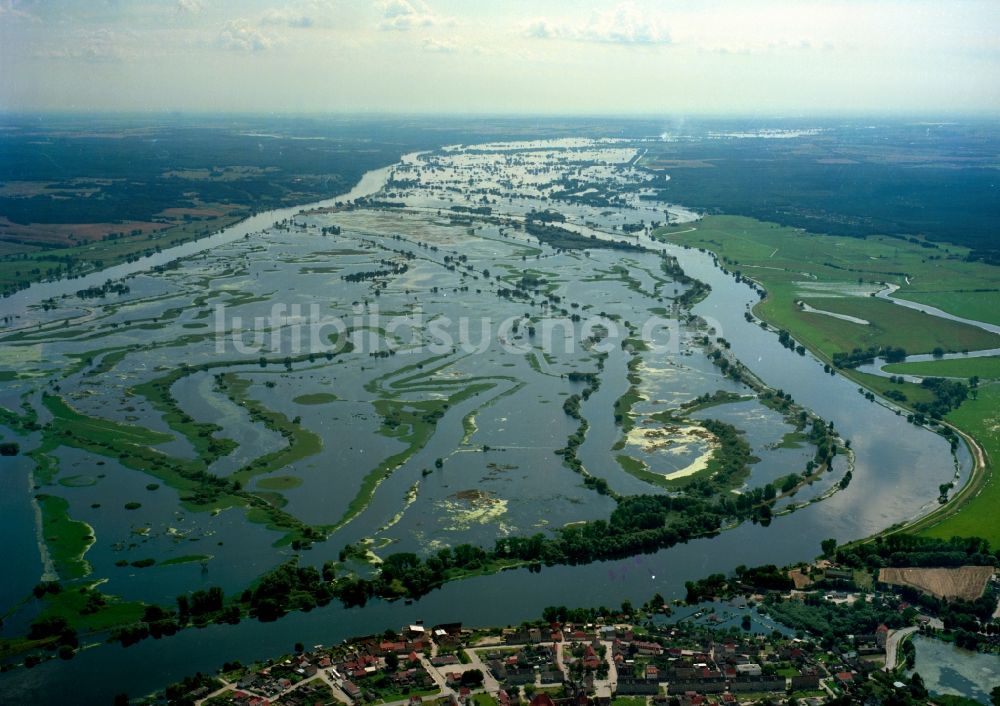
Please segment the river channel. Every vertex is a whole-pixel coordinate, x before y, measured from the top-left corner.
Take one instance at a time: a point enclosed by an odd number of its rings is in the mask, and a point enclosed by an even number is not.
[[[290,650],[295,642],[330,645],[351,636],[368,634],[420,620],[429,623],[460,621],[468,625],[508,624],[538,617],[545,606],[616,606],[626,599],[641,603],[657,592],[668,598],[684,596],[684,582],[710,573],[731,571],[736,565],[783,564],[814,558],[823,539],[853,540],[930,512],[936,505],[940,483],[967,480],[973,461],[963,445],[954,457],[946,440],[914,425],[888,407],[868,401],[851,381],[824,373],[822,364],[809,355],[802,356],[779,345],[777,336],[744,318],[759,294],[722,271],[707,253],[643,240],[643,245],[675,255],[685,273],[712,286],[711,294],[693,309],[731,343],[733,353],[767,384],[791,394],[796,401],[832,423],[855,452],[854,478],[847,488],[824,501],[774,519],[769,528],[747,523],[721,534],[630,559],[579,566],[546,567],[539,573],[517,570],[451,583],[413,603],[373,601],[363,608],[346,609],[338,605],[290,615],[272,624],[246,620],[237,625],[185,630],[171,638],[144,641],[129,648],[107,643],[84,649],[72,661],[51,660],[32,669],[18,669],[0,676],[0,703],[57,703],[71,693],[74,703],[106,703],[119,691],[138,697],[195,671],[213,671],[225,660],[251,661]],[[369,172],[348,195],[316,204],[258,214],[213,236],[75,280],[37,284],[2,301],[6,312],[27,312],[31,304],[112,279],[120,278],[230,243],[308,208],[377,192],[384,185],[391,168]],[[17,561],[5,566],[29,586],[38,579],[38,562],[27,557],[35,549],[34,538],[22,532],[31,496],[6,476],[0,507],[0,533],[13,542]],[[4,474],[23,472],[26,462],[20,458],[17,465],[4,463]]]

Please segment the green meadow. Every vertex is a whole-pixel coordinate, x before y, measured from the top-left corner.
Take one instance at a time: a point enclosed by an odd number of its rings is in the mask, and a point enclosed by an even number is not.
[[[894,296],[925,303],[961,317],[998,323],[996,269],[992,265],[964,260],[969,250],[960,246],[881,236],[858,238],[822,235],[739,216],[708,216],[695,224],[657,229],[655,237],[670,242],[715,252],[724,268],[756,281],[768,294],[754,308],[754,313],[773,327],[784,330],[824,361],[831,362],[833,354],[873,346],[903,347],[908,354],[929,353],[936,349],[958,352],[1000,347],[1000,337],[976,327],[936,317],[871,296],[886,284],[899,286]],[[996,411],[1000,406],[1000,388],[982,384],[976,393],[946,419],[981,444],[986,452],[986,466],[946,507],[912,528],[935,536],[984,535],[994,546],[1000,546],[1000,529],[991,517],[1000,499],[1000,488],[991,465],[999,454]],[[894,364],[886,370],[898,374],[990,379],[1000,377],[1000,357]],[[931,401],[931,393],[917,384],[892,382],[885,378],[844,368],[843,375],[882,395],[893,390],[904,393],[908,404]],[[804,309],[803,305],[861,320],[851,321]]]

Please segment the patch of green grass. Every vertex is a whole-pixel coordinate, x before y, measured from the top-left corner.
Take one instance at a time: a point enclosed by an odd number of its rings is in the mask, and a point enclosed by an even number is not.
[[[321,392],[319,393],[312,393],[300,395],[293,398],[293,402],[300,405],[321,405],[330,403],[338,400],[338,396],[332,393]]]
[[[628,338],[623,341],[627,348],[635,352],[644,352],[649,350],[649,346],[642,338]]]
[[[191,460],[172,458],[138,443],[131,443],[130,439],[107,434],[100,438],[75,434],[72,426],[64,428],[65,418],[79,418],[103,432],[120,427],[126,430],[138,430],[135,435],[150,434],[154,440],[169,436],[104,420],[86,417],[69,408],[61,398],[46,395],[42,401],[56,417],[46,430],[42,445],[32,452],[32,458],[46,466],[45,473],[52,474],[58,469],[51,451],[61,445],[71,446],[116,459],[125,466],[153,476],[181,493],[182,506],[193,511],[219,510],[239,506],[248,507],[247,517],[252,521],[264,523],[270,529],[288,533],[279,542],[286,544],[303,535],[307,528],[305,524],[262,497],[242,491],[230,480],[218,478],[204,472],[205,465],[199,459]],[[280,454],[289,453],[287,449],[264,457],[266,463],[278,463]],[[249,473],[274,471],[265,466],[262,471],[252,467]]]
[[[530,366],[533,371],[537,373],[544,374],[537,353],[532,351],[525,354],[525,357]]]
[[[640,479],[652,484],[666,487],[667,482],[662,475],[651,472],[647,464],[640,460],[624,454],[616,455],[616,460],[624,471]]]
[[[611,702],[612,706],[646,706],[648,700],[644,697],[616,697]]]
[[[166,559],[159,562],[159,566],[164,566],[179,565],[193,563],[198,563],[210,561],[213,557],[211,555],[201,554],[193,554],[191,555],[184,555]]]
[[[39,494],[36,498],[42,513],[43,535],[56,571],[63,580],[83,578],[91,573],[91,566],[84,558],[86,553],[95,541],[93,528],[84,522],[72,520],[68,515],[69,503],[63,498],[51,495]]]
[[[927,315],[881,300],[857,295],[859,285],[872,289],[874,281],[900,285],[897,296],[916,299],[922,294],[963,290],[962,304],[971,309],[945,309],[956,315],[972,317],[974,312],[989,308],[996,297],[996,269],[986,264],[965,262],[966,249],[949,246],[953,254],[936,260],[928,260],[928,251],[916,244],[887,237],[852,238],[812,234],[796,229],[737,216],[708,216],[693,227],[659,229],[655,234],[664,240],[711,250],[720,256],[723,266],[758,281],[768,292],[767,298],[755,307],[756,313],[773,325],[789,330],[799,341],[828,358],[835,352],[865,346],[864,341],[905,347],[909,353],[929,352],[936,346],[956,350],[994,347],[998,338],[979,329]],[[794,301],[805,300],[822,309],[844,313],[871,321],[873,326],[865,326],[801,311]]]
[[[198,422],[183,411],[170,392],[171,387],[181,378],[195,371],[188,368],[179,368],[167,374],[136,386],[133,391],[147,399],[154,408],[160,413],[170,429],[187,439],[207,467],[215,460],[232,452],[236,447],[236,443],[229,439],[214,437],[222,428],[214,423]]]
[[[1000,457],[1000,385],[994,384],[980,388],[977,398],[968,400],[959,408],[950,412],[945,418],[968,433],[981,444],[986,455],[986,468],[974,482],[959,491],[970,498],[951,512],[946,507],[940,515],[933,515],[917,527],[922,535],[944,539],[956,536],[979,536],[987,539],[994,550],[1000,549],[1000,524],[996,520],[997,509],[1000,505],[1000,481],[997,477],[997,461]]]
[[[287,447],[259,457],[234,473],[232,477],[240,482],[245,483],[254,476],[263,475],[287,466],[317,453],[322,449],[322,438],[287,417],[282,413],[269,409],[247,395],[252,382],[233,373],[228,373],[223,376],[223,389],[234,404],[244,407],[252,420],[263,422],[268,428],[281,434],[288,443]]]
[[[784,434],[777,446],[777,448],[788,449],[794,449],[803,447],[808,441],[808,437],[804,434],[798,431],[789,431]]]
[[[378,704],[385,704],[404,700],[410,697],[415,696],[425,697],[438,695],[441,691],[436,688],[431,689],[412,689],[408,690],[404,693],[398,690],[385,692],[380,694],[380,698],[374,703]]]
[[[931,353],[936,346],[950,352],[1000,347],[1000,336],[972,326],[937,317],[873,297],[854,297],[820,298],[807,297],[802,299],[817,309],[848,315],[868,321],[869,326],[835,318],[824,314],[802,311],[796,307],[787,313],[786,322],[789,331],[794,331],[798,340],[807,345],[811,344],[829,354],[851,351],[854,347],[885,346],[903,347],[908,353]]]
[[[122,625],[134,623],[140,620],[145,606],[141,603],[123,601],[117,597],[99,593],[96,582],[88,586],[67,587],[57,594],[47,593],[44,598],[44,606],[40,617],[59,616],[66,618],[70,626],[81,632],[98,632]],[[89,607],[96,607],[93,596],[104,602],[91,613]]]
[[[94,485],[98,482],[96,477],[90,475],[82,474],[80,475],[76,475],[63,477],[58,480],[59,484],[68,487],[89,487]]]
[[[932,702],[940,706],[981,706],[981,702],[975,699],[970,698],[957,695],[943,694],[933,694]]]
[[[9,657],[28,652],[33,650],[42,648],[55,643],[56,638],[49,638],[41,640],[32,640],[25,637],[18,637],[14,638],[0,638],[0,659],[5,659]]]
[[[50,478],[58,469],[55,456],[50,453],[60,446],[69,446],[117,460],[123,465],[150,475],[182,493],[182,500],[187,508],[205,510],[204,504],[208,502],[212,508],[229,507],[239,503],[240,499],[222,492],[228,483],[215,477],[198,475],[205,467],[197,461],[173,458],[150,448],[144,442],[160,443],[173,437],[144,429],[83,415],[68,406],[62,398],[45,394],[41,402],[53,415],[53,421],[46,427],[42,444],[30,454],[37,464],[36,477]],[[77,433],[84,428],[87,433]]]
[[[874,580],[871,572],[856,570],[853,573],[853,581],[858,588],[865,591],[871,591],[874,587]]]
[[[943,291],[939,292],[917,291],[909,289],[901,292],[897,292],[897,296],[919,303],[925,304],[962,317],[994,324],[1000,324],[1000,309],[991,301],[990,297],[997,298],[1000,294],[995,290],[992,295],[983,292],[965,291]]]
[[[890,364],[883,368],[886,372],[919,376],[968,378],[973,376],[977,376],[982,379],[1000,379],[1000,356],[974,358],[960,358],[948,360]]]
[[[615,421],[621,425],[623,435],[626,434],[634,427],[634,416],[632,413],[632,407],[637,403],[643,399],[638,387],[631,384],[627,391],[614,402],[614,415]]]
[[[144,447],[168,442],[174,440],[172,436],[137,426],[123,424],[113,421],[83,415],[72,408],[60,397],[46,394],[43,398],[43,404],[54,416],[53,424],[58,424],[63,437],[84,436],[92,443],[124,444]]]
[[[697,479],[711,476],[713,472],[711,465],[689,476],[672,480],[666,479],[664,475],[650,470],[648,465],[641,460],[624,454],[620,454],[615,457],[622,470],[639,479],[650,484],[675,491]]]
[[[754,399],[751,395],[744,395],[728,391],[719,390],[707,398],[699,398],[683,405],[682,406],[685,414],[689,414],[721,405],[746,401]]]
[[[259,479],[255,485],[258,488],[269,490],[288,490],[300,486],[303,482],[301,478],[294,476],[284,475],[282,476],[274,476]]]
[[[906,396],[906,401],[895,401],[905,407],[910,407],[915,403],[920,402],[931,403],[935,399],[932,391],[920,385],[908,382],[894,383],[884,377],[852,370],[844,373],[850,378],[881,395],[884,396],[891,391],[899,392]]]
[[[471,696],[476,706],[497,706],[497,701],[493,697],[486,693],[478,693]]]

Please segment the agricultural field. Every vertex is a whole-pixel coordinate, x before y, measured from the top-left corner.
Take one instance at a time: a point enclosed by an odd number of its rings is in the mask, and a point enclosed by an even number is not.
[[[973,602],[982,595],[988,582],[995,572],[994,567],[972,566],[952,568],[883,568],[879,570],[878,582],[894,585],[900,585],[913,587],[938,598],[961,599]]]

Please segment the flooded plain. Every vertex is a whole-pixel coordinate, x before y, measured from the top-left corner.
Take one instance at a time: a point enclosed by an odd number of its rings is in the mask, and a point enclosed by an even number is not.
[[[708,254],[652,241],[652,226],[697,219],[690,209],[640,198],[655,175],[634,165],[641,147],[620,141],[581,141],[456,147],[415,155],[367,177],[349,197],[262,215],[139,267],[115,269],[93,283],[127,275],[128,293],[81,300],[82,280],[37,285],[4,301],[20,318],[0,338],[12,378],[0,383],[0,404],[20,419],[71,421],[77,437],[22,431],[11,416],[3,436],[17,436],[25,456],[4,460],[0,524],[11,546],[0,636],[17,635],[39,608],[31,601],[18,605],[44,572],[38,547],[61,542],[38,526],[37,493],[65,498],[68,517],[94,528],[83,582],[125,599],[170,605],[176,595],[217,584],[231,595],[291,556],[312,565],[341,560],[346,547],[362,548],[369,564],[349,560],[342,570],[371,571],[385,555],[403,551],[422,553],[464,543],[488,547],[499,537],[550,533],[573,523],[609,518],[616,501],[583,483],[589,474],[620,495],[686,492],[689,481],[711,478],[719,442],[703,425],[710,419],[736,428],[752,451],[749,475],[725,493],[748,493],[802,472],[816,451],[790,418],[762,402],[759,389],[733,379],[708,356],[718,340],[770,389],[787,392],[805,413],[831,423],[853,452],[775,506],[781,513],[766,527],[747,522],[726,531],[633,559],[531,572],[519,569],[449,584],[409,606],[374,601],[361,610],[333,606],[266,625],[250,622],[183,633],[155,644],[87,649],[69,664],[50,663],[0,676],[0,689],[26,698],[52,695],[68,684],[97,699],[107,688],[95,675],[111,667],[131,683],[114,686],[134,694],[229,658],[252,659],[299,641],[326,643],[413,620],[506,623],[536,617],[547,604],[596,605],[683,595],[683,581],[742,565],[811,559],[823,539],[864,537],[935,507],[939,484],[969,473],[968,453],[953,458],[948,442],[859,395],[854,385],[778,344],[777,337],[744,319],[757,294],[718,269]],[[299,552],[287,540],[287,527],[263,520],[248,504],[201,502],[157,464],[126,463],[109,450],[127,442],[157,461],[192,468],[239,485],[238,496],[321,531],[326,538]],[[553,224],[589,240],[592,247],[553,245],[532,234],[531,224]],[[566,461],[567,442],[583,428],[578,473]],[[685,300],[691,277],[712,287],[701,302]],[[126,667],[154,654],[161,667],[155,675]],[[699,398],[719,393],[722,403],[692,408]]]

